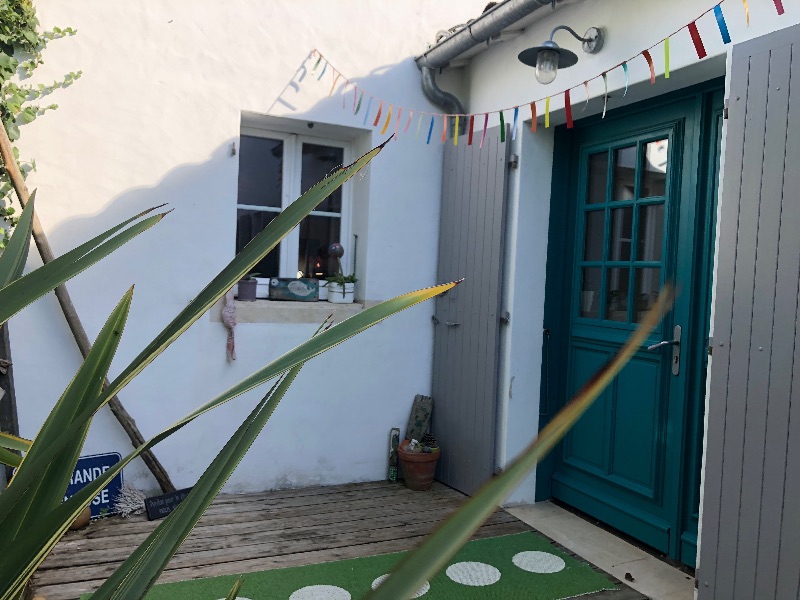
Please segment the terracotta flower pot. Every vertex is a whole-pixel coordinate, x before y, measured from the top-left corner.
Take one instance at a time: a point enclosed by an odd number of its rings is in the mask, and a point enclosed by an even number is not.
[[[398,456],[401,463],[406,486],[410,489],[417,491],[422,491],[430,489],[433,481],[437,462],[440,455],[440,450],[438,449],[430,453],[418,452],[407,452],[402,448],[410,442],[405,439],[398,449]]]

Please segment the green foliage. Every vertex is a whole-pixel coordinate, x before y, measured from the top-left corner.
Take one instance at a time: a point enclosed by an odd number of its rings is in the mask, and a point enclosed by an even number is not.
[[[354,273],[346,276],[342,274],[338,274],[331,276],[327,277],[327,282],[343,285],[346,283],[356,283],[358,280]]]
[[[0,0],[0,119],[12,142],[20,138],[20,126],[30,123],[43,114],[58,107],[55,103],[38,103],[56,89],[68,87],[82,75],[81,71],[71,72],[51,84],[24,85],[18,82],[29,77],[37,67],[43,63],[42,52],[50,41],[78,33],[75,29],[54,27],[52,31],[42,31],[31,0]],[[7,224],[0,237],[0,249],[4,247],[17,220],[14,209],[10,204],[12,187],[4,166],[0,166],[0,221],[4,220]],[[15,157],[24,177],[35,168],[35,160],[20,162],[18,151],[15,147]]]
[[[325,322],[314,336],[165,429],[66,501],[61,501],[94,414],[184,332],[274,248],[304,217],[380,152],[382,145],[349,166],[338,169],[304,194],[260,232],[134,360],[103,392],[101,387],[122,336],[133,295],[133,288],[127,291],[106,322],[81,368],[65,390],[32,443],[9,435],[0,435],[0,461],[19,468],[0,500],[0,600],[16,599],[34,572],[74,520],[108,482],[138,455],[176,432],[201,415],[272,379],[279,379],[226,444],[178,508],[169,515],[96,593],[97,598],[135,599],[144,596],[247,452],[305,362],[398,312],[452,288],[456,284],[446,284],[400,296],[370,308],[335,326]],[[31,201],[5,252],[0,257],[0,323],[6,322],[13,314],[159,221],[164,214],[146,217],[145,212],[98,236],[35,271],[19,277],[19,266],[30,241]],[[236,587],[228,597],[236,596]]]

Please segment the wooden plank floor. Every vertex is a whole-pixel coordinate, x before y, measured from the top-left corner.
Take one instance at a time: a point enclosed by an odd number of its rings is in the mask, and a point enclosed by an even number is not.
[[[222,495],[211,506],[160,577],[160,583],[310,564],[390,553],[412,548],[445,517],[465,500],[463,495],[437,482],[429,492],[412,492],[400,484],[375,482],[240,495]],[[125,519],[114,517],[99,521],[80,531],[69,532],[53,551],[34,577],[35,591],[49,600],[69,600],[96,589],[157,525],[142,515]],[[528,531],[530,527],[499,509],[476,534],[475,539]],[[629,595],[613,593],[614,600],[628,600]]]

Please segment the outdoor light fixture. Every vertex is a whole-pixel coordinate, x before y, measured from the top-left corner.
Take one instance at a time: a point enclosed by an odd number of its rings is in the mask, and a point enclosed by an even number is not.
[[[582,43],[583,51],[589,54],[595,54],[601,50],[604,41],[602,29],[593,27],[587,30],[584,37],[580,37],[571,27],[560,25],[553,29],[548,40],[540,46],[529,48],[519,53],[518,59],[523,63],[529,66],[535,66],[535,77],[541,84],[550,84],[556,77],[558,68],[565,68],[575,65],[578,61],[578,56],[569,50],[560,47],[552,40],[557,30],[565,30]]]

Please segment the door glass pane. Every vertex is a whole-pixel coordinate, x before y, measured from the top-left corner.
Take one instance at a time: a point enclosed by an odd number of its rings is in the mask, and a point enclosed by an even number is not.
[[[594,267],[584,267],[582,270],[582,280],[580,304],[580,316],[583,317],[596,319],[599,315],[599,305],[601,285],[601,269]]]
[[[280,140],[250,136],[240,136],[238,190],[238,204],[245,204],[280,208],[282,192],[283,142]]]
[[[613,200],[634,200],[635,194],[636,145],[615,150],[614,159],[613,190]]]
[[[652,205],[641,206],[639,210],[638,235],[638,249],[637,260],[642,261],[660,261],[662,256],[664,217],[664,204]]]
[[[586,204],[602,203],[606,201],[606,193],[608,173],[608,151],[594,154],[589,156],[589,165],[587,197]]]
[[[335,169],[343,165],[344,159],[344,148],[314,144],[302,143],[301,191],[305,192],[316,184]],[[314,210],[319,211],[340,213],[342,209],[342,190],[340,186]]]
[[[629,261],[631,256],[633,207],[630,207],[612,210],[612,219],[608,260],[615,261]]]
[[[629,268],[609,268],[607,276],[607,289],[605,319],[614,321],[627,322],[628,295],[629,285]]]
[[[331,243],[340,241],[340,229],[341,219],[337,217],[311,215],[300,222],[300,234],[298,264],[298,277],[307,277],[322,278],[336,274],[338,270],[338,260],[328,257],[328,248]]]
[[[243,209],[237,209],[237,219],[236,250],[237,254],[280,213],[274,212]],[[279,248],[276,247],[253,268],[251,272],[257,273],[262,277],[273,277],[279,275]]]
[[[635,271],[635,318],[637,322],[641,321],[646,313],[654,304],[658,295],[660,287],[660,268],[637,268]]]
[[[646,143],[643,155],[643,163],[641,171],[641,187],[639,195],[641,198],[659,196],[664,196],[666,192],[666,180],[668,157],[668,139]]]
[[[604,223],[605,223],[605,209],[586,212],[585,248],[584,246],[584,260],[591,261],[601,261],[603,257]]]

